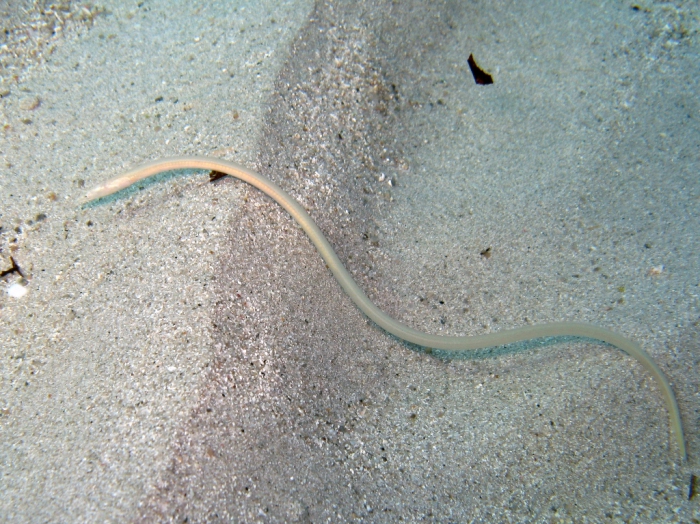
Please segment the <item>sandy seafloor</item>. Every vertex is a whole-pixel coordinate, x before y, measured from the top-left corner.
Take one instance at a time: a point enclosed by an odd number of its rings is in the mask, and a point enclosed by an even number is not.
[[[0,521],[14,522],[698,522],[700,493],[688,498],[690,475],[700,475],[700,302],[700,18],[695,2],[491,1],[221,2],[148,0],[100,3],[95,15],[50,38],[40,56],[17,60],[0,74],[0,266],[0,436]],[[367,294],[385,311],[418,329],[441,334],[479,334],[534,323],[577,320],[609,327],[641,343],[667,375],[677,396],[686,433],[690,461],[681,463],[660,392],[638,362],[610,346],[575,339],[547,340],[449,360],[402,343],[367,321],[338,286],[303,233],[268,197],[227,178],[211,185],[203,172],[165,176],[88,207],[76,205],[84,190],[142,161],[181,154],[212,155],[250,165],[275,180],[307,207]],[[470,52],[496,79],[492,86],[476,86],[466,63]],[[14,299],[4,291],[17,282],[27,285],[28,295]]]

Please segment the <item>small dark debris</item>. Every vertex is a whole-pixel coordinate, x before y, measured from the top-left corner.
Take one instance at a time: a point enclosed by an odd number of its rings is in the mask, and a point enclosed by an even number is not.
[[[164,100],[163,96],[157,96],[159,97],[155,98],[155,102],[162,102]]]
[[[484,250],[480,252],[480,255],[487,259],[491,257],[492,254],[491,247],[489,247]]]
[[[212,183],[226,176],[227,176],[227,174],[222,172],[216,171],[211,171],[209,175],[209,179],[210,183]]]
[[[689,484],[688,496],[688,500],[692,500],[694,496],[696,491],[697,477],[693,474],[691,474]]]
[[[0,272],[0,278],[1,278],[7,275],[15,273],[18,273],[21,277],[26,278],[23,272],[16,262],[12,256],[9,256],[10,260],[12,264],[12,266],[8,269]]]
[[[480,68],[477,64],[472,54],[471,53],[468,59],[468,63],[476,84],[481,85],[489,85],[494,83],[491,75]]]

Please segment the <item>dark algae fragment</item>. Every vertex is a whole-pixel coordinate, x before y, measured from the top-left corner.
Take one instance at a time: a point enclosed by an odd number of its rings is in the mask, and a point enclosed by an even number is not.
[[[494,83],[491,75],[480,68],[476,62],[472,54],[471,53],[468,59],[468,63],[476,84],[481,85],[489,85]]]

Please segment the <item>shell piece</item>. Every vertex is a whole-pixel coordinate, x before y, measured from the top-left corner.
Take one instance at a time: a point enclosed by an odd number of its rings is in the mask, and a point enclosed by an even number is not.
[[[18,283],[14,283],[7,288],[7,292],[10,297],[15,298],[21,298],[28,293],[28,288]]]

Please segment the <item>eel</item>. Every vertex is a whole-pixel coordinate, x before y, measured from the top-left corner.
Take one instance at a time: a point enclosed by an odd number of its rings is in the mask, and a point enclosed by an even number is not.
[[[252,185],[270,197],[289,213],[306,233],[342,288],[362,312],[382,329],[398,338],[425,348],[454,352],[461,352],[511,344],[538,338],[571,336],[598,340],[616,347],[637,360],[651,375],[662,393],[669,415],[671,428],[683,461],[687,463],[687,454],[681,418],[675,395],[665,375],[644,349],[637,343],[613,331],[587,323],[559,322],[509,329],[494,333],[472,336],[446,336],[423,333],[400,322],[388,315],[373,304],[349,273],[317,225],[298,201],[266,177],[231,161],[198,156],[184,156],[161,159],[143,164],[90,190],[80,202],[84,204],[110,195],[126,188],[140,180],[168,171],[187,169],[199,169],[224,173]]]

